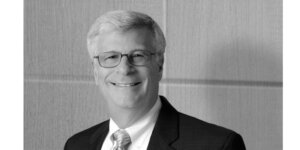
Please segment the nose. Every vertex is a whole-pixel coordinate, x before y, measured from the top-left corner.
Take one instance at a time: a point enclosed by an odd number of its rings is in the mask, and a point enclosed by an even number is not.
[[[134,71],[134,67],[130,64],[127,56],[123,56],[120,61],[120,63],[117,67],[117,72],[124,75],[127,75]]]

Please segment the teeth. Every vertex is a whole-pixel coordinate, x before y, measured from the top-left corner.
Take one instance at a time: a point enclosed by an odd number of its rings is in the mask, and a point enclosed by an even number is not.
[[[128,84],[118,83],[115,85],[119,86],[123,86],[126,87],[134,85],[135,84]]]
[[[135,85],[139,84],[139,82],[135,83],[114,83],[112,82],[113,85],[115,85],[123,87],[135,86]]]

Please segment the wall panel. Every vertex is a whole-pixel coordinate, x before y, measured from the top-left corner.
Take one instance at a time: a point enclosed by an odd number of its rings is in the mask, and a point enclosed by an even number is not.
[[[267,81],[276,82],[282,81],[282,21],[281,0],[245,0],[241,1],[229,0],[192,0],[185,2],[178,0],[173,0],[167,2],[167,39],[168,43],[167,60],[168,67],[166,69],[167,77],[176,79],[209,80]]]
[[[76,83],[60,82],[62,83],[54,82],[25,82],[24,89],[25,89],[24,94],[25,101],[24,105],[25,127],[25,149],[32,150],[47,150],[62,149],[64,144],[68,137],[79,131],[80,131],[98,123],[108,118],[106,111],[105,102],[102,98],[102,96],[94,84]]]
[[[259,87],[243,86],[218,86],[196,85],[190,85],[172,84],[168,86],[168,98],[175,107],[180,111],[200,119],[235,130],[243,136],[247,149],[252,150],[278,150],[282,149],[282,88]]]

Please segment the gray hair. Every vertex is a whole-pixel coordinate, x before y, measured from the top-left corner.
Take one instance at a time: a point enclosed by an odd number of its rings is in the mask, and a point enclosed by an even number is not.
[[[145,27],[147,28],[153,33],[154,37],[153,45],[156,49],[156,53],[160,56],[163,57],[163,55],[165,51],[166,43],[164,35],[161,29],[155,21],[149,16],[145,14],[138,12],[122,10],[118,10],[116,11],[111,11],[99,17],[94,23],[91,27],[88,33],[87,38],[87,45],[90,57],[92,58],[95,54],[95,48],[93,48],[93,41],[94,43],[96,37],[100,35],[103,29],[108,26],[112,26],[123,31],[125,31],[136,28],[140,28]]]

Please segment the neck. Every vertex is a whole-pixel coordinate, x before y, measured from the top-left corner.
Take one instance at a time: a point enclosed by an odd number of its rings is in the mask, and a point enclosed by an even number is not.
[[[118,126],[119,128],[124,129],[130,126],[136,122],[148,113],[152,107],[153,107],[157,100],[155,100],[151,105],[143,109],[139,108],[121,108],[119,107],[111,109],[110,110],[109,112],[110,116]]]

